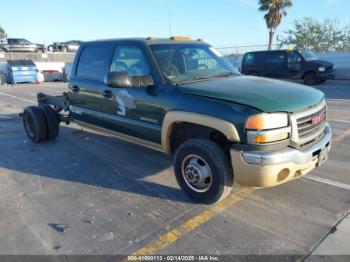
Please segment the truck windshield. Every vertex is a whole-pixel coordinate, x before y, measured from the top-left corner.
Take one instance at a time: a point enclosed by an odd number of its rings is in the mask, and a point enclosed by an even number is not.
[[[215,49],[213,47],[203,44],[160,44],[150,46],[159,68],[164,77],[173,83],[180,84],[193,83],[191,82],[204,81],[212,78],[221,77],[227,77],[233,75],[240,75],[239,71]]]
[[[305,51],[301,51],[301,53],[303,57],[306,61],[319,60],[318,56],[316,54],[309,50],[303,50]]]

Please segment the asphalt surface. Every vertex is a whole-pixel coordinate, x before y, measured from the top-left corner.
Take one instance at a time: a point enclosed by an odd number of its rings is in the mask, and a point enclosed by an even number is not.
[[[0,255],[9,254],[132,254],[136,252],[148,254],[247,255],[275,254],[307,256],[336,230],[335,226],[350,212],[350,81],[333,81],[315,87],[324,91],[327,97],[328,115],[334,134],[334,141],[329,160],[320,168],[313,171],[305,177],[274,188],[254,190],[236,187],[228,199],[219,205],[209,206],[195,204],[179,189],[172,172],[172,157],[110,137],[88,132],[75,125],[61,126],[59,137],[55,141],[38,145],[31,143],[26,136],[18,114],[24,107],[35,103],[36,92],[59,94],[66,89],[66,83],[57,83],[34,85],[0,86]]]

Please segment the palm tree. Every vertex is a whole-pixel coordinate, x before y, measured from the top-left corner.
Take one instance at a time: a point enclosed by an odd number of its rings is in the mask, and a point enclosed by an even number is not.
[[[0,26],[0,40],[4,38],[6,38],[6,34],[3,28]]]
[[[264,18],[266,21],[267,26],[269,30],[269,50],[273,49],[272,48],[272,45],[273,39],[276,29],[280,24],[282,19],[282,16],[286,16],[287,14],[286,9],[292,6],[292,0],[259,0],[259,10],[265,12],[266,12]]]

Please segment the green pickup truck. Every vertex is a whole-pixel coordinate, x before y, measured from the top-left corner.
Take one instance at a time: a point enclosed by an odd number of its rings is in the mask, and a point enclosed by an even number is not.
[[[174,154],[174,172],[180,187],[195,201],[211,204],[224,199],[229,193],[235,183],[251,187],[269,187],[281,184],[304,175],[316,167],[320,166],[327,158],[331,142],[331,129],[326,120],[326,106],[324,94],[312,88],[297,84],[250,76],[243,76],[214,48],[201,40],[194,41],[185,37],[172,37],[168,39],[149,38],[120,39],[86,42],[81,45],[77,53],[72,70],[68,91],[59,97],[38,93],[38,105],[25,108],[22,114],[24,126],[28,137],[36,143],[56,139],[61,121],[68,124],[72,121],[84,127],[105,133],[170,154]]]

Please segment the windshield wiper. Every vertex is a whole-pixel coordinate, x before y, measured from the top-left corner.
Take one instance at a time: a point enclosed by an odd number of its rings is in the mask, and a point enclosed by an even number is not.
[[[188,84],[203,81],[205,81],[213,78],[228,77],[233,75],[237,75],[236,73],[232,72],[226,72],[224,73],[215,75],[205,76],[198,76],[188,80],[184,80],[179,82],[181,84]]]
[[[212,77],[207,77],[199,76],[188,80],[184,80],[179,82],[181,84],[188,84],[198,82],[207,80],[211,78]]]
[[[224,73],[211,76],[211,78],[214,78],[227,77],[234,75],[238,75],[236,73],[232,72],[226,72]]]

